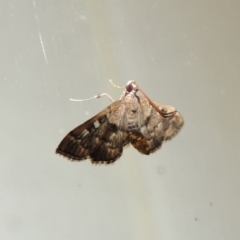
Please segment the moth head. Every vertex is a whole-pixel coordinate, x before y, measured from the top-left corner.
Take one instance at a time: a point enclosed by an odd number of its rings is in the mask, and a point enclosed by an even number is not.
[[[138,87],[135,82],[134,80],[129,80],[131,81],[128,81],[126,86],[125,89],[125,94],[132,93],[130,92],[136,93],[138,91]]]

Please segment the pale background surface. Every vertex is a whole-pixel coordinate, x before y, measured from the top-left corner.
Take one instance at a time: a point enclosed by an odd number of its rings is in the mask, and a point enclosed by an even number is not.
[[[55,239],[150,240],[213,240],[240,240],[240,172],[239,115],[240,59],[240,1],[173,1],[106,0],[102,1],[64,0],[36,0],[32,1],[4,0],[0,4],[1,35],[0,42],[0,73],[1,145],[0,162],[0,239],[40,239]],[[94,166],[88,161],[72,163],[55,154],[55,149],[65,134],[107,106],[110,100],[103,98],[81,103],[70,102],[69,98],[86,98],[106,91],[117,100],[123,91],[112,87],[108,81],[111,77],[117,85],[125,85],[129,79],[134,79],[153,100],[177,107],[185,117],[185,126],[178,136],[164,145],[161,150],[150,156],[143,156],[130,146],[119,160],[112,166]]]

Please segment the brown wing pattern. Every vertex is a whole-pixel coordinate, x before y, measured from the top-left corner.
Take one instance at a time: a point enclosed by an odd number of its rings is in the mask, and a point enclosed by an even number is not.
[[[168,118],[163,118],[149,103],[146,98],[142,97],[141,96],[140,101],[141,111],[139,111],[140,116],[138,117],[144,119],[139,129],[134,131],[130,133],[130,141],[133,146],[140,152],[147,155],[155,151],[161,147],[163,141],[170,139],[177,134],[183,125],[183,119],[180,113],[173,107],[160,104],[154,102],[159,108],[161,111],[170,112],[176,111],[175,116]]]
[[[103,163],[109,164],[114,162],[121,156],[124,146],[130,142],[140,153],[148,155],[160,148],[163,142],[170,139],[177,134],[183,125],[184,121],[180,113],[173,107],[156,103],[149,99],[145,93],[137,86],[133,80],[130,80],[127,84],[125,89],[119,101],[114,102],[104,110],[95,116],[73,130],[64,138],[57,148],[56,152],[68,158],[69,160],[78,161],[89,158],[91,159],[92,163],[98,164]],[[136,94],[138,90],[142,92],[144,96],[139,96]]]
[[[66,157],[70,160],[74,160],[77,161],[85,159],[90,158],[92,162],[96,164],[103,163],[109,164],[117,160],[121,155],[123,150],[123,146],[128,143],[128,135],[124,128],[117,126],[118,123],[114,121],[116,118],[116,112],[120,107],[120,101],[116,101],[111,105],[107,108],[89,120],[84,123],[73,130],[65,137],[57,148],[56,152]]]

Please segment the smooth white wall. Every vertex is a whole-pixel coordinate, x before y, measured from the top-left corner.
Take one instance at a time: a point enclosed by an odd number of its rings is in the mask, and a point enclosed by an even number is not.
[[[240,32],[240,1],[142,1],[111,0],[99,1],[67,0],[57,1],[37,0],[31,1],[3,0],[0,4],[0,107],[1,111],[0,138],[0,239],[59,239],[150,240],[204,240],[240,240],[240,155],[239,138]],[[70,102],[68,98],[87,98],[106,91],[117,100],[123,91],[112,87],[108,81],[111,77],[117,85],[125,85],[129,79],[135,79],[152,100],[174,106],[181,111],[185,119],[185,125],[179,135],[169,142],[163,145],[161,150],[149,156],[142,155],[131,147],[125,149],[122,157],[112,166],[93,166],[88,160],[78,163],[72,163],[55,154],[55,150],[60,141],[69,131],[109,105],[109,100],[105,98],[80,103]]]

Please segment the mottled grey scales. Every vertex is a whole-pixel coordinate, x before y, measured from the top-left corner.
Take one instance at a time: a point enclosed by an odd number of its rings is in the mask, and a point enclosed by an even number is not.
[[[136,84],[134,80],[128,82],[120,100],[114,102],[105,109],[90,119],[74,129],[62,140],[55,152],[66,157],[70,160],[78,161],[90,158],[93,164],[107,164],[115,162],[122,154],[124,146],[130,143],[141,153],[148,155],[160,148],[163,142],[170,139],[178,133],[184,123],[183,118],[179,112],[173,107],[153,102]],[[136,95],[139,90],[144,96]]]

